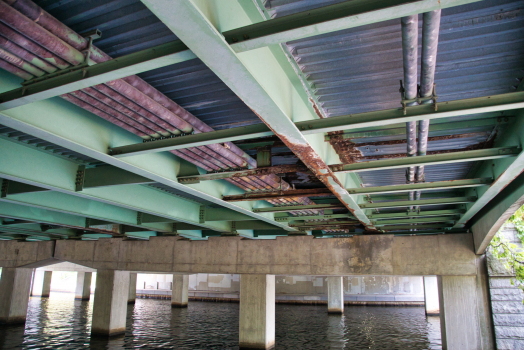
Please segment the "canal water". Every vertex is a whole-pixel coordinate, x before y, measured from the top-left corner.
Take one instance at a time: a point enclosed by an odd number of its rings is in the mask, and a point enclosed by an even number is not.
[[[238,323],[239,303],[190,302],[187,309],[170,308],[170,300],[137,299],[135,305],[128,305],[126,335],[113,339],[90,338],[91,319],[93,302],[74,301],[74,293],[52,293],[49,299],[30,298],[26,326],[0,327],[0,349],[220,349],[238,349]],[[439,317],[426,317],[422,307],[381,307],[347,306],[343,316],[327,315],[326,305],[290,305],[276,304],[276,349],[441,349]]]

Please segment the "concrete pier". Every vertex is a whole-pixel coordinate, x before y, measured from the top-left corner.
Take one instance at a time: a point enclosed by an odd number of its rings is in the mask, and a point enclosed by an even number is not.
[[[88,300],[90,299],[91,289],[92,273],[90,272],[77,272],[77,276],[75,294],[75,299],[80,300]]]
[[[480,324],[477,309],[477,301],[476,276],[439,276],[438,279],[440,310],[442,345],[444,350],[471,350],[482,349],[482,345]]]
[[[31,295],[37,297],[39,296],[43,298],[49,297],[50,293],[52,276],[52,271],[35,270],[34,275]]]
[[[3,267],[0,282],[0,324],[21,324],[25,323],[32,276],[33,270],[26,268],[9,268]]]
[[[242,274],[240,282],[240,305],[239,328],[239,344],[241,349],[269,349],[273,347],[275,343],[275,275],[253,274]]]
[[[328,295],[328,313],[333,314],[343,314],[344,308],[344,302],[343,281],[343,277],[339,276],[331,277],[327,277]]]
[[[171,307],[177,307],[182,308],[187,307],[188,303],[188,295],[189,279],[189,275],[174,274],[173,277],[172,290]]]
[[[136,296],[137,278],[137,273],[130,273],[129,293],[128,294],[128,304],[134,304],[136,300]]]
[[[126,271],[110,270],[98,270],[97,273],[92,320],[92,328],[91,335],[112,336],[122,334],[125,332],[127,304],[129,289],[130,273]]]
[[[423,279],[424,287],[424,291],[425,311],[427,316],[438,316],[440,312],[439,309],[439,296],[438,287],[437,276],[424,276]]]

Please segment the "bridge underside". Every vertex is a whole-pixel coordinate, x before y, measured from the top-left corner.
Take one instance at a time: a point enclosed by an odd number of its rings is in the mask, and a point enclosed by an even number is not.
[[[27,280],[26,269],[67,261],[98,270],[103,289],[129,284],[128,270],[186,274],[199,272],[243,274],[246,287],[264,291],[269,306],[275,274],[316,275],[440,275],[441,307],[461,309],[467,298],[455,297],[461,290],[476,293],[476,302],[467,306],[476,324],[466,326],[471,334],[456,333],[452,315],[443,319],[444,342],[464,349],[463,340],[475,348],[490,348],[482,329],[481,255],[506,218],[524,201],[524,165],[523,0],[317,1],[208,0],[57,1],[0,0],[0,241],[0,261],[10,281]],[[271,346],[271,331],[266,331],[262,340],[246,337],[245,344]],[[94,332],[113,332],[101,324],[93,324]],[[96,310],[111,310],[111,301],[104,300]],[[12,291],[3,277],[0,289]],[[259,321],[266,325],[266,309]]]

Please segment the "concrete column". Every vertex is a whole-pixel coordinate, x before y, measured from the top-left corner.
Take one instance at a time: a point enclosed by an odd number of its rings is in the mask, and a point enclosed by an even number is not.
[[[130,273],[129,293],[128,294],[128,304],[134,304],[136,299],[137,276],[137,273]]]
[[[178,307],[182,308],[187,307],[188,303],[188,293],[189,279],[189,275],[173,274],[173,283],[172,292],[171,307]]]
[[[274,346],[275,342],[275,275],[253,274],[242,274],[240,281],[240,306],[239,329],[239,342],[240,348],[268,349]]]
[[[343,276],[337,276],[335,277],[327,277],[328,301],[328,313],[337,314],[342,314],[344,310],[344,303],[343,280]]]
[[[437,276],[424,276],[423,278],[424,288],[425,306],[426,316],[438,316],[440,312],[439,309],[439,302]]]
[[[88,300],[90,299],[91,289],[92,273],[90,272],[77,272],[77,277],[75,295],[75,299],[80,300]]]
[[[484,331],[481,326],[481,321],[479,315],[484,312],[479,312],[479,300],[482,296],[478,295],[477,284],[477,276],[439,276],[438,280],[440,311],[442,345],[444,350],[459,350],[490,349],[489,344],[483,341],[483,335]]]
[[[34,274],[32,291],[31,296],[49,297],[50,293],[51,284],[52,276],[52,271],[35,270]]]
[[[9,268],[3,267],[0,282],[0,324],[21,324],[25,323],[32,276],[33,270],[26,268]]]
[[[92,318],[92,326],[91,335],[111,336],[125,333],[127,307],[127,303],[129,290],[130,273],[128,271],[108,270],[97,270],[96,286]]]

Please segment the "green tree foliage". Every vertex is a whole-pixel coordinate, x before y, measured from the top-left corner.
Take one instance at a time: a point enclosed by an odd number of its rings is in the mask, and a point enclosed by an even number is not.
[[[516,277],[511,281],[513,285],[517,284],[519,288],[524,292],[524,252],[515,245],[511,243],[501,235],[501,230],[503,230],[507,223],[513,223],[517,231],[517,236],[524,245],[524,206],[522,206],[509,218],[505,225],[504,224],[492,240],[490,244],[489,250],[494,257],[504,262],[505,267],[510,271],[514,271]]]

